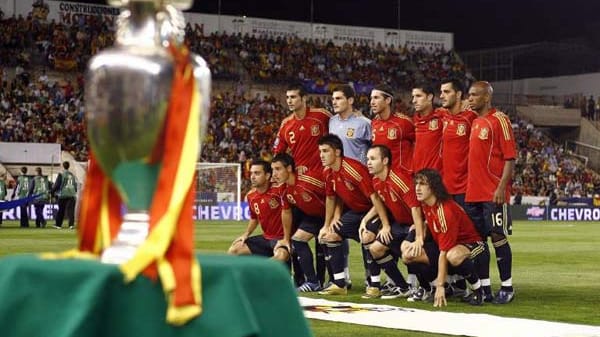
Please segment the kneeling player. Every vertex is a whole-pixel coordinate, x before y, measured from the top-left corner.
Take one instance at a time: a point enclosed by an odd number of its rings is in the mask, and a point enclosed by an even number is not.
[[[412,180],[409,175],[397,168],[391,169],[392,158],[391,151],[385,145],[375,145],[367,151],[367,165],[369,173],[373,175],[372,182],[374,188],[390,214],[391,228],[382,227],[378,218],[372,219],[376,212],[374,207],[364,218],[359,231],[362,243],[368,250],[374,262],[369,263],[371,282],[363,298],[369,298],[380,297],[384,299],[389,299],[408,296],[410,292],[409,286],[397,266],[397,260],[400,256],[400,245],[408,233],[410,227],[413,222],[421,234],[424,225],[419,201],[416,198]],[[382,268],[384,270],[395,286],[380,292],[380,274]],[[393,238],[388,242],[376,237],[380,233],[384,233],[388,231]],[[418,246],[419,251],[422,246]]]
[[[286,153],[279,153],[272,159],[273,181],[282,184],[283,191],[282,196],[282,222],[284,227],[292,228],[292,221],[296,228],[292,232],[292,242],[295,277],[301,280],[296,289],[300,292],[311,292],[320,290],[324,274],[324,256],[317,253],[317,266],[322,263],[323,269],[315,271],[313,260],[313,255],[309,246],[308,242],[317,236],[324,222],[325,208],[325,183],[321,171],[310,170],[301,175],[296,174],[295,163],[292,157]]]
[[[372,186],[367,169],[360,162],[353,159],[344,157],[342,142],[338,136],[330,134],[322,137],[319,141],[320,158],[325,168],[323,172],[325,177],[326,203],[326,209],[324,225],[319,234],[319,240],[326,244],[326,253],[333,276],[332,284],[318,293],[325,295],[338,295],[347,294],[347,285],[344,269],[344,254],[342,244],[342,240],[350,238],[356,241],[360,241],[358,232],[362,219],[373,206],[387,231],[382,231],[377,235],[387,244],[391,240],[390,227],[385,208],[379,197]],[[368,253],[363,247],[363,260],[367,261]]]
[[[424,244],[425,252],[414,258],[407,256],[403,259],[407,263],[419,263],[429,266],[431,271],[437,269],[436,288],[434,296],[434,306],[446,306],[445,289],[445,284],[448,273],[449,265],[454,269],[455,273],[461,275],[472,285],[473,293],[466,300],[469,304],[476,305],[483,304],[481,284],[474,267],[473,259],[484,250],[484,245],[473,223],[463,209],[451,198],[442,182],[441,176],[436,170],[424,169],[415,174],[415,187],[417,198],[421,202],[429,232],[437,246],[432,244]]]
[[[238,255],[248,255],[252,254],[266,256],[282,261],[288,261],[290,256],[289,251],[289,240],[290,234],[288,229],[284,230],[281,221],[281,195],[282,191],[281,186],[270,183],[272,170],[268,162],[261,160],[256,160],[252,162],[250,172],[252,189],[246,196],[249,207],[251,219],[250,219],[245,233],[236,239],[228,250],[229,254]],[[260,223],[263,233],[262,235],[250,236]]]

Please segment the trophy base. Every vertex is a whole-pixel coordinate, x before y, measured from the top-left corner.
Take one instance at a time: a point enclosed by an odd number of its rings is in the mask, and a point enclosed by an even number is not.
[[[101,256],[101,262],[107,264],[123,264],[133,258],[138,248],[147,238],[149,230],[149,215],[144,212],[136,212],[132,213],[128,213],[124,216],[123,221],[116,239],[113,242],[111,246],[104,250]]]

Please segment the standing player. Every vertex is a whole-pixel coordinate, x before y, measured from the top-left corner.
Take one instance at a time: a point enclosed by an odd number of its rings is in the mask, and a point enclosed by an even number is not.
[[[484,249],[484,245],[474,225],[467,214],[450,196],[446,190],[438,171],[431,169],[425,169],[415,173],[415,187],[417,199],[421,201],[427,225],[433,240],[427,243],[423,252],[416,257],[405,256],[405,261],[409,263],[415,263],[429,266],[431,271],[437,270],[436,287],[434,298],[434,306],[439,307],[446,305],[445,290],[445,283],[449,268],[454,269],[456,273],[462,275],[472,285],[473,291],[472,295],[465,300],[473,305],[483,305],[481,282],[477,275],[473,261]],[[430,277],[432,282],[434,277]]]
[[[332,92],[332,103],[335,114],[329,121],[329,132],[336,135],[342,140],[344,151],[344,156],[360,161],[364,165],[366,165],[366,154],[371,142],[372,133],[371,128],[371,121],[353,108],[355,93],[354,89],[349,85],[339,85],[334,88]],[[350,278],[348,265],[349,247],[348,240],[343,240],[343,246],[345,261],[345,270],[347,281],[350,282]]]
[[[273,151],[274,154],[281,153],[289,150],[296,163],[296,169],[299,174],[303,174],[306,170],[322,170],[322,166],[318,154],[318,142],[320,137],[328,133],[328,127],[331,114],[327,111],[323,109],[308,108],[306,104],[306,93],[301,83],[288,86],[286,93],[286,101],[289,109],[292,113],[282,121],[274,144]]]
[[[372,134],[371,127],[371,121],[353,108],[355,93],[354,89],[348,84],[336,86],[332,92],[332,103],[335,114],[329,119],[329,132],[336,135],[342,140],[345,156],[359,161],[365,166],[367,161],[366,155],[371,143]]]
[[[481,81],[473,84],[469,90],[469,104],[471,109],[478,113],[479,117],[474,120],[470,137],[468,163],[468,180],[465,199],[467,210],[481,235],[486,240],[490,236],[495,250],[502,288],[496,293],[493,303],[506,304],[513,300],[514,296],[511,273],[512,263],[512,253],[507,236],[512,233],[512,226],[509,212],[507,205],[510,199],[510,189],[516,155],[516,147],[511,122],[506,115],[492,107],[492,99],[493,91],[492,86],[487,82]],[[491,286],[489,276],[489,251],[486,262],[482,261],[487,267],[487,273],[480,273],[487,301],[491,301]]]
[[[271,167],[268,162],[261,160],[256,160],[252,162],[250,171],[252,188],[246,196],[250,212],[250,218],[246,231],[234,241],[228,251],[231,255],[248,255],[252,254],[266,256],[282,261],[288,261],[289,257],[289,237],[291,229],[283,227],[281,221],[281,197],[282,187],[270,184],[271,176]],[[261,235],[250,236],[260,223],[263,234]]]
[[[412,172],[413,151],[415,139],[415,129],[411,118],[405,115],[392,113],[392,105],[394,97],[392,93],[392,89],[386,85],[378,85],[371,92],[370,106],[375,116],[372,121],[372,130],[373,134],[372,145],[384,145],[388,147],[392,154],[392,168],[398,167],[407,172]]]
[[[413,168],[414,172],[418,171],[424,168],[432,168],[441,171],[442,167],[441,147],[442,139],[442,130],[443,126],[442,119],[442,109],[434,109],[433,103],[434,91],[430,85],[416,85],[412,90],[412,101],[415,111],[414,119],[415,129],[415,144],[413,162]]]
[[[317,236],[323,224],[325,213],[325,185],[321,170],[317,171],[308,171],[301,175],[295,174],[295,164],[293,159],[288,153],[281,153],[274,156],[271,165],[273,173],[273,180],[282,186],[282,210],[281,217],[284,228],[291,228],[293,221],[297,228],[292,234],[292,245],[293,251],[292,258],[296,259],[301,268],[304,283],[296,289],[300,292],[311,292],[320,290],[324,275],[317,275],[313,263],[313,256],[308,242]]]
[[[319,239],[326,244],[327,248],[326,252],[333,275],[332,284],[319,293],[325,295],[332,295],[347,294],[347,290],[344,269],[344,258],[341,243],[343,239],[351,238],[360,243],[358,230],[362,220],[371,207],[375,207],[376,212],[380,219],[382,227],[377,236],[383,243],[388,244],[391,239],[391,227],[383,204],[372,186],[367,168],[357,161],[350,158],[344,158],[343,145],[339,137],[330,133],[319,140],[319,151],[324,170],[326,193],[326,209],[324,225],[319,234]],[[344,204],[339,204],[335,201],[339,199]]]
[[[467,183],[469,140],[472,124],[477,115],[474,111],[462,108],[463,88],[461,83],[456,77],[442,81],[440,98],[443,106],[446,110],[443,116],[442,159],[442,175],[443,181],[449,193],[459,205],[464,208],[465,206],[464,200],[466,191]]]
[[[415,242],[411,244],[410,254],[419,255],[423,242],[424,225],[420,205],[416,197],[411,177],[405,172],[398,168],[392,169],[390,165],[392,160],[390,150],[384,145],[374,145],[368,152],[368,172],[373,175],[372,182],[374,188],[393,219],[391,227],[392,240],[387,243],[380,239],[376,239],[377,230],[379,226],[369,226],[375,227],[375,231],[368,230],[367,221],[379,223],[379,219],[373,219],[375,212],[374,208],[364,217],[359,231],[363,245],[367,246],[375,263],[370,264],[371,282],[365,296],[371,298],[380,296],[384,299],[389,299],[408,296],[411,290],[398,268],[397,260],[400,256],[400,247],[402,242],[406,237],[413,223],[417,233]],[[379,292],[379,275],[382,268],[392,280],[396,287]]]
[[[455,78],[451,78],[441,81],[440,98],[442,102],[442,106],[445,110],[443,114],[442,159],[442,175],[443,181],[449,193],[453,198],[461,207],[465,208],[465,197],[467,182],[469,139],[473,120],[478,116],[474,111],[467,109],[463,109],[462,102],[464,92],[461,81]],[[463,295],[466,288],[466,282],[457,275],[449,275],[449,281],[454,281],[448,289],[453,295],[459,296]]]

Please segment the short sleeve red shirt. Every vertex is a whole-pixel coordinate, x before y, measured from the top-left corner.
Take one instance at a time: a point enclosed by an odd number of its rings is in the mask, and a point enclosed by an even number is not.
[[[283,209],[290,209],[292,205],[297,207],[306,214],[310,216],[320,217],[324,217],[325,213],[325,184],[323,175],[322,171],[309,171],[301,175],[296,175],[296,180],[294,185],[285,185],[282,201],[282,205]]]
[[[467,185],[468,162],[469,140],[472,124],[477,115],[476,113],[470,110],[465,110],[453,115],[449,112],[444,113],[443,118],[442,157],[442,176],[444,184],[450,194],[465,194]]]
[[[437,109],[425,116],[420,116],[416,113],[414,117],[415,131],[415,144],[413,160],[413,168],[414,172],[427,168],[435,169],[441,172],[442,166],[441,150],[443,126],[442,115],[442,109]]]
[[[356,212],[366,212],[372,207],[372,203],[369,197],[375,192],[373,188],[367,168],[359,161],[349,158],[344,157],[339,170],[335,171],[328,167],[323,171],[325,176],[326,196],[337,196],[343,201],[344,205]]]
[[[440,203],[430,206],[423,204],[422,207],[429,232],[441,251],[447,251],[459,244],[468,244],[482,240],[471,220],[464,210],[453,200],[450,199]]]
[[[263,232],[263,236],[268,240],[284,238],[283,228],[281,218],[281,201],[283,190],[282,185],[275,185],[271,184],[268,190],[263,193],[258,192],[256,189],[252,189],[246,196],[248,203],[251,219],[258,220]]]
[[[398,167],[408,172],[412,172],[413,151],[415,139],[415,131],[413,122],[409,117],[399,114],[392,114],[386,121],[379,118],[374,118],[371,123],[373,136],[372,141],[372,145],[384,145],[389,148],[392,154],[392,168]]]
[[[395,170],[390,170],[387,177],[383,181],[376,177],[372,179],[374,188],[384,203],[386,207],[393,215],[395,222],[409,225],[413,223],[411,207],[421,207],[417,199],[412,178],[406,173],[401,170]]]
[[[501,179],[505,162],[516,158],[516,145],[510,120],[504,113],[492,109],[488,114],[476,118],[473,122],[470,138],[469,146],[468,165],[468,180],[465,200],[469,202],[489,202],[493,200],[494,193]],[[510,200],[510,182],[507,186],[505,193],[506,200]]]
[[[308,170],[322,170],[323,168],[319,157],[318,144],[319,139],[328,132],[329,119],[331,115],[328,111],[321,109],[307,108],[305,117],[299,120],[293,113],[283,120],[277,134],[273,148],[273,153],[281,153],[289,150],[296,164],[297,172],[302,173]]]

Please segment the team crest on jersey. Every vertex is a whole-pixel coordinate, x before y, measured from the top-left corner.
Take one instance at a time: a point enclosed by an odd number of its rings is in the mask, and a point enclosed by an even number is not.
[[[466,125],[463,123],[459,123],[457,127],[457,132],[455,133],[459,136],[464,136],[466,133]]]
[[[488,138],[489,133],[489,129],[486,127],[482,128],[481,127],[478,137],[482,140],[487,140]]]
[[[270,199],[269,204],[270,208],[274,209],[280,206],[279,205],[279,204],[277,200],[275,199]]]
[[[288,194],[287,195],[287,199],[290,204],[296,204],[295,200],[293,196],[294,195]]]
[[[347,189],[351,191],[353,191],[354,190],[354,186],[349,182],[346,181],[345,184]]]
[[[355,133],[355,129],[353,128],[348,128],[346,132],[346,137],[349,138],[354,138]]]
[[[387,138],[391,140],[396,139],[397,137],[397,129],[395,128],[390,128],[389,130],[388,128]]]
[[[309,202],[313,199],[312,198],[308,193],[305,192],[301,194],[303,201],[308,202]]]
[[[437,130],[439,127],[439,121],[436,117],[436,119],[432,119],[429,123],[429,130],[434,131],[432,130]]]
[[[318,125],[315,125],[311,126],[311,135],[314,136],[319,136],[320,132],[319,127]]]

